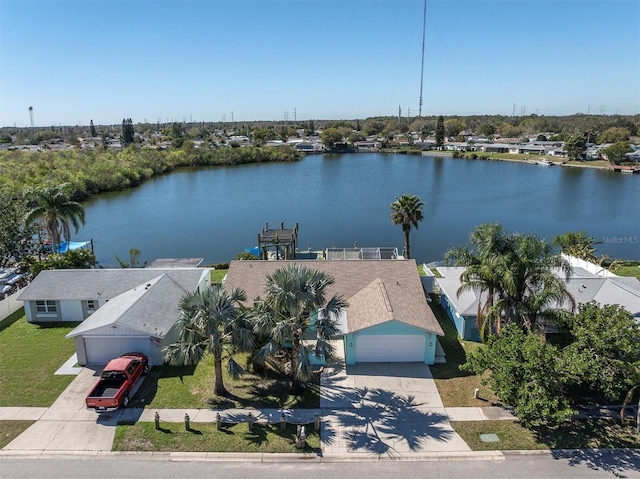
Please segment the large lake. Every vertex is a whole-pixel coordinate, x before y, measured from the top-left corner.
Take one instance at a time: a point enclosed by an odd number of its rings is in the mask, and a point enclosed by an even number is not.
[[[555,235],[570,231],[584,230],[598,242],[598,253],[625,259],[640,259],[640,175],[629,175],[585,168],[551,167],[513,162],[470,160],[389,154],[309,155],[296,163],[274,163],[181,170],[149,181],[140,187],[121,192],[101,195],[85,203],[87,224],[73,239],[93,239],[97,258],[102,266],[117,266],[115,255],[128,261],[130,248],[140,249],[142,262],[158,258],[203,257],[206,264],[229,261],[246,248],[256,246],[258,233],[264,224],[290,226],[299,222],[299,248],[323,249],[334,245],[340,247],[392,246],[402,250],[404,239],[401,228],[391,223],[389,206],[396,196],[412,193],[423,198],[425,220],[411,234],[412,257],[420,261],[439,261],[450,247],[466,242],[472,227],[484,222],[500,221],[508,232],[534,233],[550,241]]]

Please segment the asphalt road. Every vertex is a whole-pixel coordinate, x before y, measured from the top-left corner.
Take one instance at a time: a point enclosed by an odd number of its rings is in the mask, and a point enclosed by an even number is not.
[[[203,477],[233,479],[277,478],[282,479],[327,479],[343,477],[362,477],[415,479],[436,478],[459,479],[514,479],[521,478],[552,479],[629,478],[640,478],[640,454],[636,451],[605,451],[585,452],[581,451],[568,453],[557,452],[553,455],[507,455],[504,460],[433,461],[429,462],[407,461],[320,463],[276,462],[272,463],[224,462],[183,462],[159,460],[109,459],[18,459],[0,458],[0,475],[3,479],[34,478],[60,479],[79,478],[87,479],[122,478],[137,478],[174,479],[190,477]]]

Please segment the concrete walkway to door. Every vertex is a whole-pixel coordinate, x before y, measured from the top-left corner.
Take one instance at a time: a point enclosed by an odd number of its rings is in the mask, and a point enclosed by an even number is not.
[[[420,363],[370,363],[347,366],[339,363],[324,369],[321,379],[321,395],[320,406],[323,411],[322,447],[325,454],[343,454],[369,456],[405,457],[430,452],[463,452],[470,451],[469,447],[452,428],[428,366]]]

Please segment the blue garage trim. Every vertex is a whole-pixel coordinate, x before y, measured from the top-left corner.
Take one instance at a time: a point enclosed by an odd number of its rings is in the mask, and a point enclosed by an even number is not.
[[[359,335],[422,335],[426,337],[425,346],[424,363],[431,365],[435,363],[436,334],[402,322],[395,320],[391,320],[384,323],[373,326],[354,332],[350,332],[344,336],[344,341],[345,361],[347,365],[352,365],[356,363],[356,336]]]

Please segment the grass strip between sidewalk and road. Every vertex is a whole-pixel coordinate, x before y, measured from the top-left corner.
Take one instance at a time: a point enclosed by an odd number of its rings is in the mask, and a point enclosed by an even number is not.
[[[113,448],[114,451],[151,451],[174,452],[235,452],[258,453],[311,453],[316,454],[320,452],[320,437],[311,424],[304,427],[307,435],[306,447],[300,450],[295,447],[296,426],[289,423],[283,431],[279,425],[255,424],[250,431],[247,423],[225,424],[219,431],[214,423],[191,423],[189,431],[185,430],[185,423],[160,423],[160,429],[156,431],[154,423],[140,422],[133,425],[121,425],[117,426]]]
[[[2,420],[0,423],[0,449],[4,448],[7,445],[23,432],[31,426],[36,421],[18,420]]]
[[[558,449],[640,448],[640,437],[636,434],[635,425],[621,426],[618,420],[612,419],[576,419],[554,426],[544,426],[532,427],[530,431],[516,421],[501,420],[489,421],[452,421],[451,425],[467,444],[475,451],[502,450],[535,450]],[[480,438],[480,434],[497,434],[499,442],[483,442]]]
[[[20,309],[4,322],[0,330],[0,407],[14,406],[33,407],[49,407],[71,382],[76,376],[54,375],[55,371],[75,353],[74,340],[64,338],[78,323],[45,323],[38,325],[28,323],[24,315],[24,309]]]

